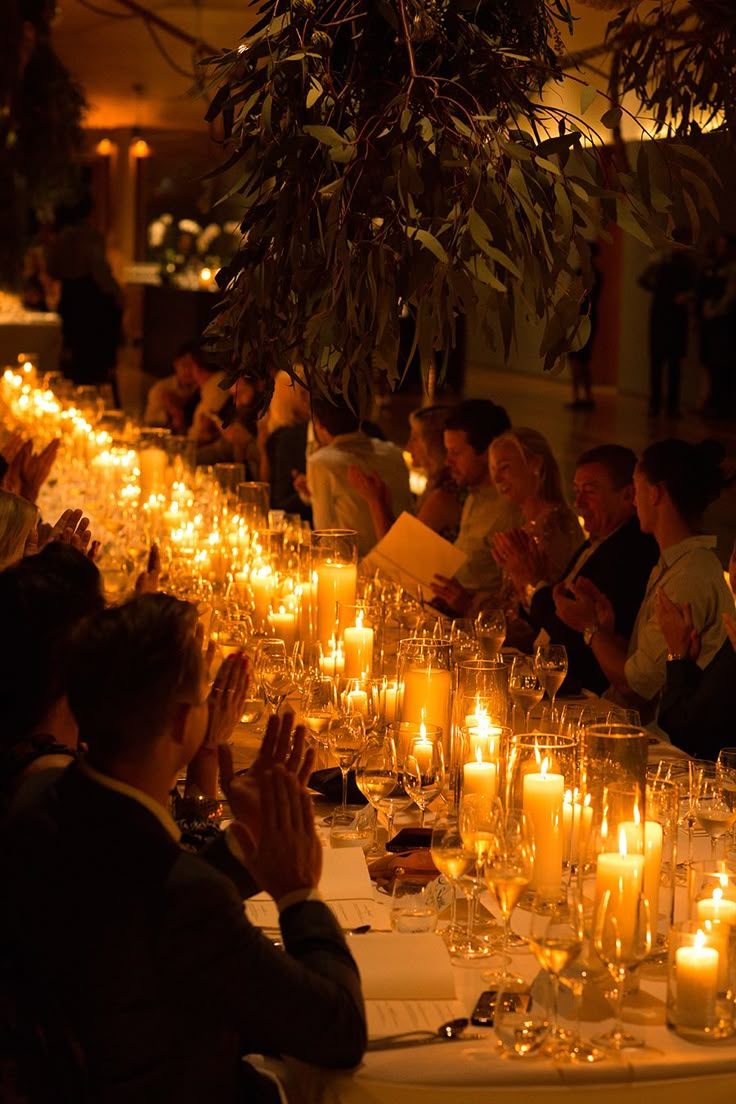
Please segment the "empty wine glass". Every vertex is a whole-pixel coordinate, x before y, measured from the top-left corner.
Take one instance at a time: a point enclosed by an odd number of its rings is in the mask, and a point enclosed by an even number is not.
[[[383,687],[382,679],[352,678],[347,680],[340,696],[341,711],[348,713],[360,713],[363,717],[365,727],[368,732],[372,731],[377,722],[380,710],[380,693]]]
[[[555,644],[539,645],[536,650],[535,657],[535,664],[537,673],[542,686],[549,696],[550,703],[551,719],[555,720],[555,705],[557,692],[564,681],[568,668],[568,659],[566,649],[563,645]]]
[[[330,725],[328,731],[328,740],[329,748],[337,760],[342,776],[342,806],[347,805],[347,788],[349,771],[355,764],[366,743],[366,735],[362,716],[356,713],[350,714],[341,713],[336,716]]]
[[[483,871],[488,888],[495,897],[502,915],[504,926],[500,951],[503,962],[502,970],[483,974],[484,980],[508,988],[513,985],[524,985],[523,980],[510,974],[508,967],[511,960],[508,952],[511,916],[524,891],[531,881],[534,861],[534,847],[531,823],[522,811],[511,809],[496,817],[494,834],[485,861]]]
[[[276,639],[267,639],[260,642],[256,659],[254,666],[256,674],[264,688],[269,704],[277,714],[286,697],[294,688],[294,679],[290,660],[287,654],[284,642]]]
[[[641,727],[641,721],[640,714],[637,709],[615,706],[607,713],[606,723],[610,724],[627,725],[638,728]]]
[[[475,618],[475,634],[483,659],[496,659],[506,637],[507,628],[505,615],[503,609],[482,609]]]
[[[399,781],[396,752],[394,742],[388,737],[380,744],[368,743],[360,754],[356,764],[356,782],[359,789],[378,813],[384,810],[387,820],[387,840],[391,840],[393,832],[394,803]],[[379,850],[376,831],[375,851]]]
[[[424,826],[427,806],[443,791],[445,780],[445,770],[441,731],[437,726],[426,726],[428,730],[427,736],[421,736],[410,741],[403,763],[403,779],[405,790],[420,809],[420,827]]]
[[[524,714],[525,722],[525,731],[529,732],[531,711],[542,699],[544,695],[544,690],[536,669],[534,660],[527,656],[522,655],[514,657],[509,678],[509,694],[513,703],[521,708]]]
[[[473,620],[468,618],[457,618],[452,621],[450,633],[450,640],[452,644],[452,659],[455,666],[476,658],[479,653],[479,646],[475,633],[475,624]]]
[[[652,940],[649,902],[643,894],[639,894],[633,902],[624,900],[624,894],[608,889],[603,895],[594,912],[593,935],[593,947],[610,973],[615,985],[614,1010],[614,1025],[611,1031],[595,1037],[594,1043],[617,1051],[644,1046],[642,1039],[627,1032],[623,1027],[622,1016],[625,982],[627,971],[644,960],[650,952]]]
[[[457,888],[461,877],[472,867],[475,855],[466,847],[457,817],[438,818],[433,827],[431,841],[431,856],[435,866],[451,884],[453,892],[449,927],[444,930],[443,934],[451,950],[457,935]]]
[[[582,952],[584,937],[584,914],[581,900],[572,887],[564,887],[556,900],[550,901],[548,895],[536,896],[533,904],[529,943],[536,958],[551,980],[552,992],[552,1011],[549,1041],[554,1056],[568,1056],[571,1033],[561,1028],[559,1021],[559,989],[561,972],[578,958]]]

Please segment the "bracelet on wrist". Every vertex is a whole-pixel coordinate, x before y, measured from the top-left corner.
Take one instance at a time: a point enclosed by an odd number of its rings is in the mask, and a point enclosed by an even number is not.
[[[673,662],[684,661],[689,657],[686,654],[682,653],[669,652],[666,658],[667,662]]]

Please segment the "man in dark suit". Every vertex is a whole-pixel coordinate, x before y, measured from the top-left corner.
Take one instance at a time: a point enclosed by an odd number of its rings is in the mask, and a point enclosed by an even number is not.
[[[616,632],[625,638],[630,638],[651,570],[658,559],[658,549],[653,537],[641,532],[635,510],[633,478],[636,456],[631,450],[619,445],[602,445],[587,451],[578,460],[574,479],[575,507],[582,519],[589,536],[568,565],[561,582],[563,589],[579,577],[588,579],[611,598],[616,617]],[[551,642],[565,645],[568,655],[568,672],[567,687],[572,690],[583,687],[601,694],[609,684],[589,645],[585,626],[580,632],[571,628],[561,620],[556,609],[553,587],[538,581],[531,602],[528,618],[538,631],[545,630]]]
[[[366,1033],[359,977],[337,922],[316,891],[321,868],[321,851],[304,782],[312,764],[299,729],[290,743],[290,723],[270,722],[260,757],[248,776],[229,785],[228,794],[235,821],[223,838],[200,856],[184,852],[166,806],[172,782],[202,744],[207,720],[204,669],[193,607],[164,595],[147,595],[93,617],[82,631],[72,653],[67,695],[89,753],[84,760],[59,774],[46,772],[22,790],[6,826],[3,860],[7,897],[4,936],[29,987],[54,1013],[83,1056],[90,1099],[107,1104],[149,1104],[254,1101],[241,1055],[249,1053],[284,1054],[327,1067],[349,1068],[361,1061]],[[260,887],[277,901],[284,950],[278,949],[246,920],[241,899]]]

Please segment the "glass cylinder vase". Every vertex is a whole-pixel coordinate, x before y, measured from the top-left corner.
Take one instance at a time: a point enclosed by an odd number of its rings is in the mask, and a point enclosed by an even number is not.
[[[315,607],[316,636],[319,643],[326,647],[334,639],[339,641],[343,627],[338,620],[338,604],[354,605],[356,601],[357,581],[357,531],[345,529],[314,530],[311,536],[311,554],[313,577],[316,586]]]
[[[410,637],[401,641],[399,645],[397,714],[401,722],[430,724],[440,726],[443,734],[443,747],[446,763],[450,763],[452,758],[451,739],[452,661],[452,643],[424,637]]]

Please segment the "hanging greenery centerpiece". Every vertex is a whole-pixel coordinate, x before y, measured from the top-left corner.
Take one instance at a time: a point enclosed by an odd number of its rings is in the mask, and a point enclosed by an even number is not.
[[[226,293],[211,332],[214,345],[226,359],[235,351],[237,373],[267,380],[273,364],[288,368],[298,357],[316,388],[345,392],[351,379],[365,405],[377,369],[395,386],[405,366],[399,359],[399,314],[407,308],[415,320],[416,345],[424,368],[453,344],[457,316],[477,311],[489,341],[500,340],[507,354],[517,327],[529,320],[542,325],[541,355],[550,369],[566,349],[587,340],[589,323],[581,307],[590,273],[589,242],[612,220],[647,242],[663,243],[671,223],[671,191],[690,187],[675,160],[665,159],[670,189],[655,188],[615,160],[596,132],[618,126],[621,113],[616,105],[588,121],[597,92],[580,79],[580,112],[572,115],[541,94],[565,72],[558,28],[571,22],[568,0],[269,0],[259,8],[259,21],[237,49],[211,60],[217,89],[208,118],[221,116],[229,155],[223,167],[236,173],[230,194],[241,194],[243,245],[220,279]]]

